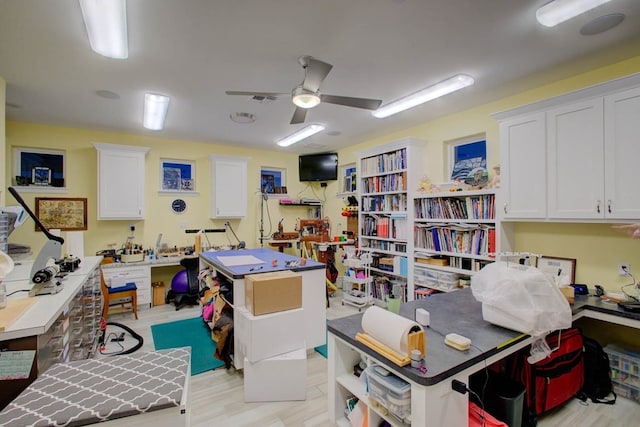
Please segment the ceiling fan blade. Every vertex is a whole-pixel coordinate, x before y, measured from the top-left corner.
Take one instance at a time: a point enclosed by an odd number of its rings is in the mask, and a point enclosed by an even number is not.
[[[290,93],[286,93],[266,92],[262,92],[240,91],[226,91],[224,92],[228,95],[232,95],[253,96],[273,96],[275,97],[285,95],[290,95]]]
[[[290,124],[297,124],[304,123],[306,116],[307,113],[307,109],[296,107],[296,108],[292,117]]]
[[[371,110],[377,110],[383,100],[350,97],[331,95],[326,95],[322,94],[321,97],[321,102],[342,105],[351,107],[360,108]]]
[[[303,65],[305,68],[305,77],[302,85],[304,88],[313,92],[317,92],[321,84],[332,68],[332,65],[308,56],[300,60],[307,64]]]

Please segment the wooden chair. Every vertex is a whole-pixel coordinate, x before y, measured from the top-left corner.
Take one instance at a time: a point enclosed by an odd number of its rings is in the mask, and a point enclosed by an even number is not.
[[[103,300],[102,318],[106,321],[109,313],[117,313],[121,312],[132,311],[136,320],[138,319],[137,308],[137,289],[136,285],[132,283],[118,288],[111,288],[106,285],[103,273],[101,269],[101,289]],[[113,262],[112,258],[104,258],[101,264],[108,264]]]

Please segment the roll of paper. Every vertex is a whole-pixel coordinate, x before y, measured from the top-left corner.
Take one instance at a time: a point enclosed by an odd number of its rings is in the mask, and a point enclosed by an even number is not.
[[[411,320],[376,306],[372,306],[364,312],[361,323],[364,331],[367,335],[398,353],[404,355],[408,355],[408,336],[412,329],[417,330],[424,330],[419,324]]]

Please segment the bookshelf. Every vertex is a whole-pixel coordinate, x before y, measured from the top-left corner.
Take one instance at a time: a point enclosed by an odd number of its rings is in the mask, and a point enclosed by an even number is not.
[[[415,195],[413,199],[414,217],[413,249],[415,298],[428,294],[419,288],[427,288],[442,291],[450,291],[458,289],[459,278],[468,278],[487,264],[493,262],[496,249],[496,238],[497,222],[495,213],[496,191],[492,189],[486,190],[464,191]]]
[[[423,141],[411,138],[407,138],[357,153],[356,174],[358,178],[358,242],[360,250],[371,253],[372,262],[370,269],[373,280],[372,285],[373,302],[377,305],[386,307],[386,299],[392,293],[406,301],[412,299],[413,294],[412,283],[413,279],[408,273],[414,258],[408,256],[413,252],[412,225],[410,219],[414,217],[411,193],[418,185],[419,180],[423,173]]]

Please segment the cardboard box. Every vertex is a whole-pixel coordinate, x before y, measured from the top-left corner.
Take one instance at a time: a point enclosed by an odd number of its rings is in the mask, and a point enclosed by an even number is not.
[[[245,358],[244,365],[244,402],[284,401],[306,400],[307,367],[306,350],[302,348],[282,355],[256,362],[251,362]]]
[[[302,275],[288,270],[283,271],[249,275],[245,276],[245,305],[250,312],[255,315],[259,315],[294,309],[302,307]]]
[[[251,362],[255,362],[300,349],[305,347],[305,325],[304,312],[302,308],[256,316],[251,313],[246,307],[235,307],[234,312],[234,332],[237,344],[236,353],[245,357]]]

